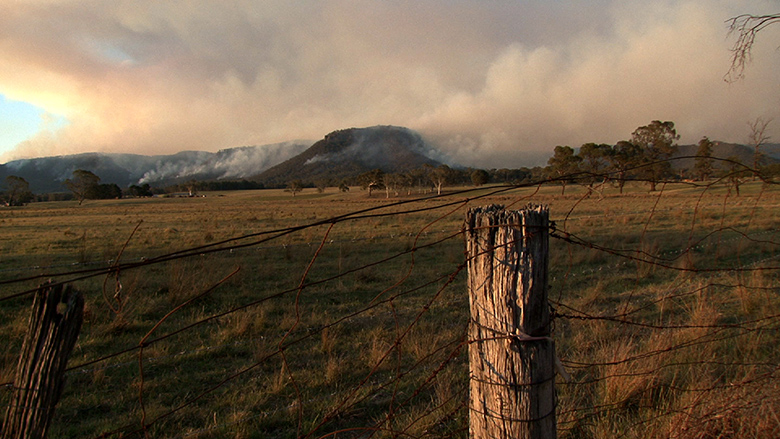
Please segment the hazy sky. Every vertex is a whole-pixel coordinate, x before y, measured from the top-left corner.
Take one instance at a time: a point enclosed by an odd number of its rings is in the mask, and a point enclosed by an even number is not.
[[[0,163],[16,158],[94,151],[157,154],[265,144],[295,139],[319,139],[335,129],[376,125],[402,125],[419,131],[461,164],[485,167],[517,166],[546,160],[556,145],[578,146],[586,142],[612,143],[629,138],[633,129],[657,119],[674,121],[685,143],[696,143],[701,137],[743,143],[747,141],[749,120],[775,118],[769,129],[776,141],[780,135],[780,23],[760,33],[744,80],[730,85],[723,81],[730,57],[726,21],[737,13],[780,13],[778,0],[593,0],[302,0],[224,1],[176,0],[6,0],[0,3]]]

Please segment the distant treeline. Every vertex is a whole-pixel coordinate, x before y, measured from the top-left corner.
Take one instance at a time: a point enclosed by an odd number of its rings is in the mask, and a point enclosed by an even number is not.
[[[633,131],[631,139],[618,142],[614,145],[587,143],[577,149],[567,146],[556,146],[545,167],[523,167],[516,169],[487,169],[465,168],[426,164],[404,172],[385,172],[379,169],[368,171],[351,168],[351,175],[344,175],[346,167],[327,177],[317,177],[310,180],[298,179],[272,184],[247,179],[198,181],[194,179],[165,187],[154,187],[147,183],[122,189],[116,183],[100,184],[100,177],[87,170],[74,170],[72,178],[63,182],[69,192],[33,194],[26,179],[16,176],[8,176],[0,189],[0,205],[19,206],[35,201],[52,201],[96,199],[112,199],[182,193],[192,196],[202,192],[268,189],[285,189],[294,195],[305,188],[315,188],[320,192],[330,187],[345,191],[356,186],[368,191],[369,196],[375,191],[384,191],[387,197],[420,193],[441,192],[443,187],[452,186],[495,184],[522,184],[546,181],[561,185],[563,194],[568,183],[585,184],[592,188],[598,182],[609,182],[622,190],[626,181],[635,180],[647,182],[653,191],[658,182],[672,180],[693,179],[705,181],[716,176],[739,193],[739,185],[750,178],[770,179],[780,177],[780,162],[765,156],[761,150],[767,138],[763,133],[768,122],[753,130],[750,148],[736,144],[746,153],[741,156],[733,155],[716,160],[713,153],[717,143],[703,137],[696,147],[695,155],[673,165],[671,160],[678,152],[678,135],[673,122],[654,121]]]
[[[536,177],[541,177],[543,169],[539,167],[531,168],[524,167],[517,169],[490,169],[486,170],[474,168],[453,168],[446,165],[436,167],[426,166],[404,173],[386,174],[388,180],[401,179],[401,184],[414,187],[437,186],[442,180],[445,186],[478,185],[490,183],[497,183],[518,184],[532,181]],[[343,181],[353,186],[362,186],[370,176],[377,174],[377,169]],[[330,181],[328,187],[337,187],[338,183]]]
[[[162,189],[158,190],[158,193],[166,193],[189,192],[191,193],[205,191],[221,191],[248,190],[265,189],[265,185],[259,182],[244,179],[240,180],[219,180],[203,181],[191,180],[186,182],[168,186]]]
[[[676,141],[680,138],[673,122],[656,120],[645,126],[638,127],[632,134],[630,140],[619,141],[615,145],[590,143],[583,144],[578,150],[566,145],[556,146],[545,170],[546,178],[561,185],[563,194],[568,183],[586,184],[591,187],[598,182],[613,182],[622,191],[626,182],[631,180],[647,182],[652,192],[661,181],[690,180],[706,181],[712,178],[719,178],[739,193],[739,185],[748,178],[772,179],[780,175],[780,167],[775,160],[764,155],[761,149],[768,137],[763,134],[764,124],[760,132],[751,133],[751,149],[742,146],[743,156],[731,155],[724,157],[715,157],[714,152],[718,144],[705,136],[696,145],[695,155],[676,162],[672,159],[680,152]]]
[[[541,177],[543,173],[543,169],[539,167],[514,169],[492,169],[488,170],[469,168],[452,168],[446,165],[434,166],[426,164],[421,167],[404,172],[387,173],[378,168],[349,178],[337,179],[333,178],[327,179],[322,178],[314,181],[294,180],[288,182],[286,186],[274,186],[283,187],[294,195],[305,187],[315,187],[320,193],[329,187],[336,187],[342,191],[348,191],[350,186],[359,186],[362,190],[367,190],[370,197],[374,191],[385,191],[385,197],[435,192],[440,195],[445,186],[457,186],[470,185],[479,186],[489,183],[497,183],[518,184],[530,182]]]
[[[405,191],[409,192],[411,188],[428,190],[444,186],[495,183],[519,183],[528,182],[543,175],[542,167],[513,169],[494,169],[484,170],[472,168],[451,168],[445,164],[437,167],[425,165],[417,169],[401,173],[387,173],[377,169],[347,178],[322,178],[315,180],[296,180],[281,184],[266,185],[262,182],[247,180],[189,181],[161,188],[151,188],[157,194],[185,193],[191,195],[207,191],[222,191],[268,189],[287,189],[295,193],[304,188],[313,188],[323,191],[327,188],[337,188],[344,190],[351,186],[357,186],[370,191],[381,189],[397,192]]]

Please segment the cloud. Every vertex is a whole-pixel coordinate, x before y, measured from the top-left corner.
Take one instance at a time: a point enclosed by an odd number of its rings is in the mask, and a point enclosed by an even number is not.
[[[235,2],[124,0],[112,2],[65,0],[46,3],[23,1],[0,6],[5,25],[0,30],[0,91],[10,99],[27,101],[68,119],[68,124],[47,129],[19,145],[7,158],[93,151],[168,154],[183,150],[215,150],[242,145],[277,143],[298,138],[317,139],[335,129],[380,125],[399,125],[418,130],[455,160],[473,166],[500,167],[543,162],[556,144],[611,143],[627,138],[634,129],[655,119],[674,120],[685,141],[696,142],[701,136],[730,141],[745,141],[748,120],[761,116],[780,120],[777,71],[780,59],[774,49],[779,29],[767,28],[756,43],[755,59],[742,82],[729,86],[721,80],[730,62],[724,20],[736,14],[773,12],[774,3],[759,1],[669,0],[651,3],[635,1],[486,2],[477,0],[431,0],[384,2],[354,0]]]

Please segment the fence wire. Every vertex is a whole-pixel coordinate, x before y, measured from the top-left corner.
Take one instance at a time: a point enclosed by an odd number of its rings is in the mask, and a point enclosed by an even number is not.
[[[139,222],[116,256],[99,262],[48,263],[2,268],[0,307],[10,341],[2,366],[0,403],[7,405],[29,300],[37,282],[74,283],[88,295],[85,325],[67,372],[68,382],[50,434],[57,437],[466,437],[468,433],[468,300],[462,227],[467,208],[496,202],[515,210],[529,203],[549,205],[554,225],[551,229],[550,292],[556,349],[570,380],[557,377],[557,415],[559,437],[699,438],[712,437],[777,437],[780,433],[779,357],[776,348],[780,326],[779,276],[780,194],[775,185],[757,182],[736,196],[719,181],[704,183],[661,182],[653,194],[638,183],[623,195],[608,186],[594,190],[592,175],[569,176],[563,195],[553,181],[462,190],[422,198],[363,202],[370,206],[292,226],[246,233],[145,257],[132,248],[146,226]]]

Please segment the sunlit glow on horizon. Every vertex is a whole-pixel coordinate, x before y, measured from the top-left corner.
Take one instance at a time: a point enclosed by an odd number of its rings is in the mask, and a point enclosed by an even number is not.
[[[62,116],[53,115],[44,109],[27,102],[11,100],[4,95],[0,93],[0,163],[6,162],[3,158],[19,144],[31,139],[43,132],[53,133],[67,125],[67,120]]]

